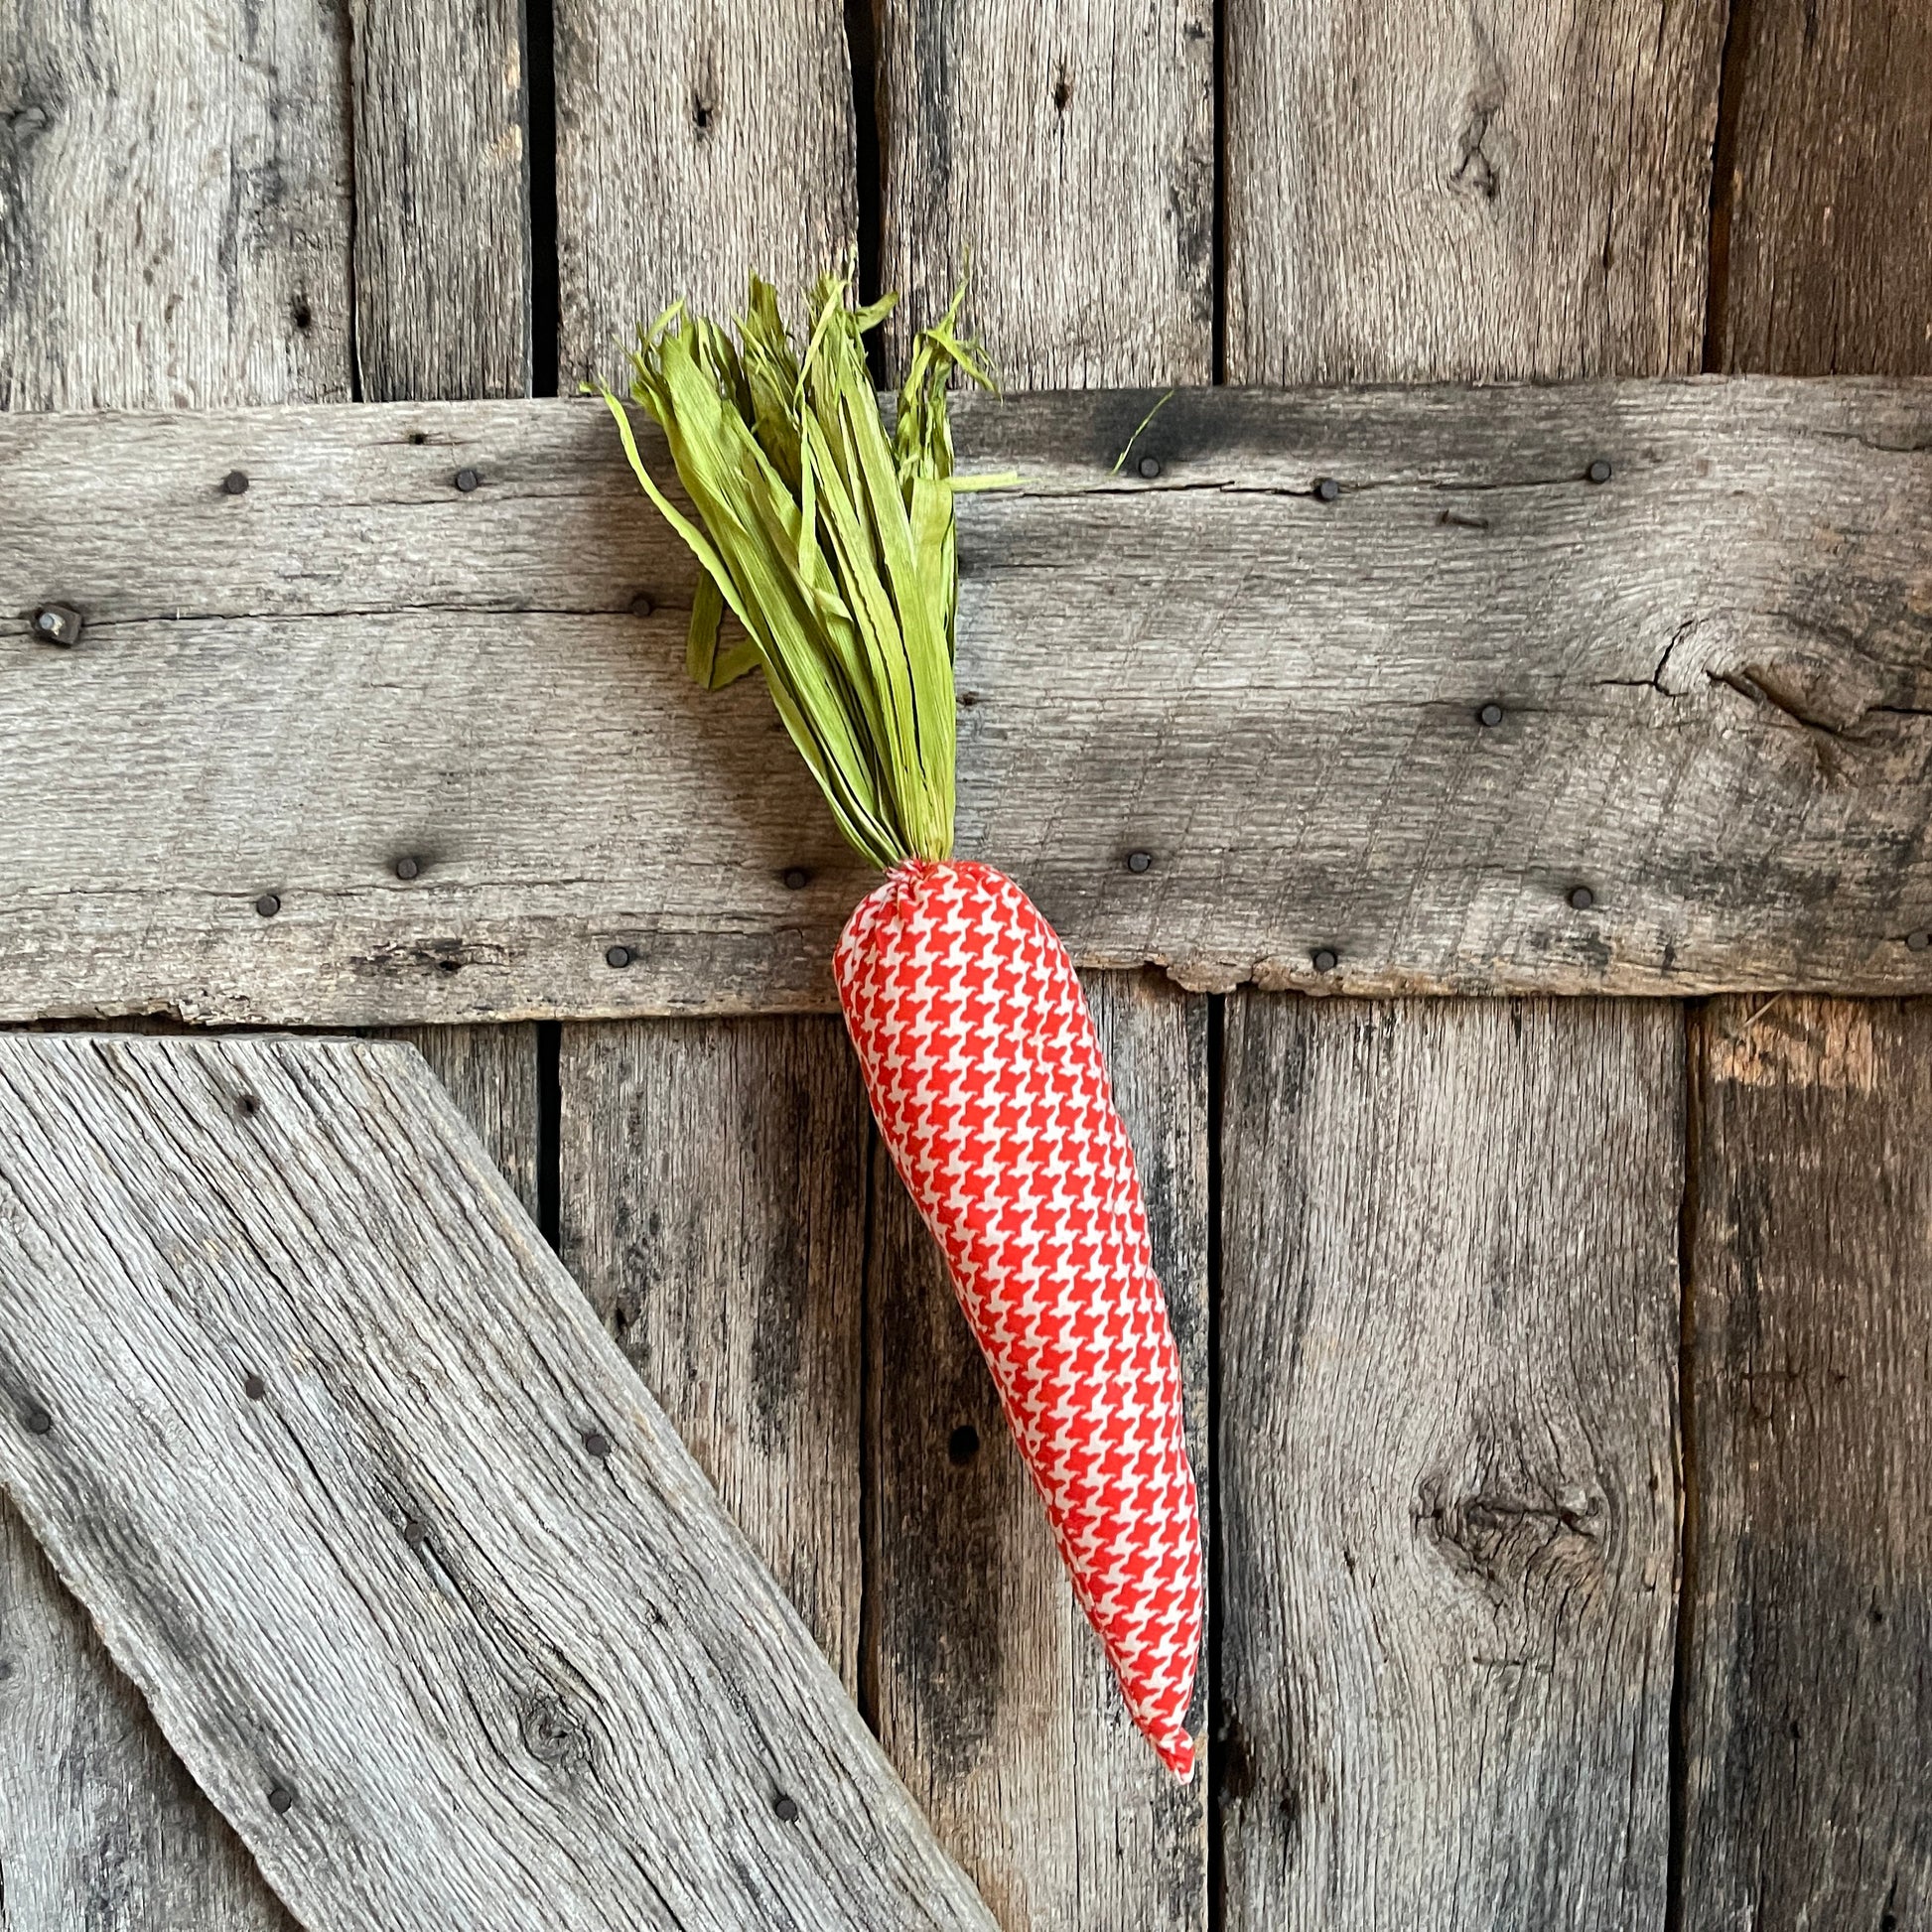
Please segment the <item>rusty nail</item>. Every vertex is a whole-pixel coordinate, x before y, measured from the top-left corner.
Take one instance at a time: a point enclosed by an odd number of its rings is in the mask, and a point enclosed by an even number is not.
[[[582,1440],[585,1450],[594,1457],[601,1460],[609,1457],[613,1451],[613,1446],[609,1438],[600,1431],[593,1430],[585,1434]]]
[[[46,642],[64,647],[75,644],[81,633],[83,621],[79,612],[71,607],[60,604],[50,604],[37,609],[34,620],[35,632]]]
[[[282,901],[278,896],[270,893],[259,896],[254,902],[254,908],[258,915],[264,918],[276,916],[282,908]]]
[[[1477,723],[1486,728],[1493,728],[1502,724],[1505,713],[1501,705],[1492,701],[1481,706],[1477,714]]]
[[[795,1822],[800,1814],[800,1809],[796,1800],[788,1794],[780,1793],[773,1800],[773,1812],[781,1822],[788,1824]]]
[[[1568,902],[1575,910],[1587,911],[1595,905],[1595,897],[1592,890],[1587,886],[1579,885],[1572,889],[1568,895]]]
[[[607,949],[605,956],[608,965],[615,969],[625,969],[631,964],[632,954],[627,947],[621,945],[613,945]]]
[[[239,470],[232,470],[222,479],[221,491],[231,496],[238,496],[246,492],[251,484],[247,475]]]
[[[455,487],[460,491],[466,493],[474,492],[480,486],[482,480],[479,472],[475,468],[465,467],[457,472],[453,480]]]
[[[1315,972],[1324,974],[1332,972],[1339,966],[1338,954],[1333,948],[1323,947],[1315,950],[1311,956],[1311,963]]]
[[[48,1435],[53,1429],[53,1418],[45,1408],[37,1405],[27,1410],[22,1419],[24,1426],[28,1433],[38,1436]]]
[[[1590,463],[1586,474],[1588,482],[1593,484],[1602,484],[1610,481],[1613,473],[1611,464],[1606,459],[1598,458]]]
[[[1153,862],[1152,854],[1144,850],[1136,850],[1129,854],[1126,862],[1129,871],[1135,874],[1143,874],[1150,870]]]
[[[427,1527],[419,1520],[412,1517],[406,1520],[402,1531],[403,1539],[408,1547],[413,1550],[421,1548],[427,1537]]]
[[[294,1793],[285,1786],[278,1783],[271,1788],[268,1794],[267,1801],[271,1810],[278,1815],[284,1815],[292,1809],[295,1803]]]
[[[419,876],[421,869],[420,863],[414,856],[406,856],[396,860],[393,867],[396,878],[403,881],[413,881]]]
[[[949,1434],[947,1445],[948,1459],[954,1466],[964,1466],[972,1461],[977,1454],[981,1445],[978,1430],[972,1424],[961,1424]]]
[[[1139,460],[1139,473],[1143,478],[1151,481],[1158,478],[1162,473],[1162,465],[1159,459],[1149,455]]]
[[[1921,952],[1932,948],[1932,930],[1917,929],[1907,934],[1905,943],[1910,951]]]
[[[257,1401],[261,1400],[267,1395],[267,1385],[265,1379],[257,1372],[250,1371],[245,1377],[243,1385],[245,1394],[250,1400]]]
[[[1314,496],[1323,503],[1334,503],[1341,493],[1338,481],[1332,478],[1324,477],[1316,480],[1314,486]]]
[[[787,891],[801,891],[809,884],[810,876],[808,871],[800,867],[790,867],[782,874],[782,882]]]

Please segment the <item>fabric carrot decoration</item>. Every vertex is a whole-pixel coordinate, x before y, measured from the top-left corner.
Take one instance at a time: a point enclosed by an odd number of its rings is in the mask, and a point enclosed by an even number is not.
[[[845,277],[817,283],[802,355],[784,328],[773,288],[756,278],[736,335],[675,308],[638,336],[632,396],[662,428],[697,520],[684,515],[644,470],[622,405],[605,392],[641,485],[703,566],[687,645],[690,672],[713,690],[757,666],[846,838],[887,876],[853,912],[834,956],[834,977],[877,1119],[901,1178],[940,1246],[1085,1612],[1102,1640],[1134,1719],[1177,1776],[1190,1776],[1195,1748],[1187,1726],[1201,1623],[1200,1539],[1175,1349],[1152,1259],[1142,1192],[1083,993],[1059,938],[1016,883],[987,864],[954,860],[954,492],[1012,480],[955,478],[945,390],[954,371],[991,387],[975,346],[956,332],[959,303],[915,340],[892,434],[879,414],[861,340],[892,305],[853,306]],[[721,623],[728,609],[746,633],[727,649]]]

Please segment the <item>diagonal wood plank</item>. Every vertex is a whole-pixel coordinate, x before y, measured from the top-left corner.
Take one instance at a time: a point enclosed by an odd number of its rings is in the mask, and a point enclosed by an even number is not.
[[[0,1038],[0,1477],[185,1760],[310,1929],[556,1926],[986,1925],[984,1910],[932,1841],[806,1632],[418,1055],[396,1044],[264,1038],[205,1041],[68,1035]]]

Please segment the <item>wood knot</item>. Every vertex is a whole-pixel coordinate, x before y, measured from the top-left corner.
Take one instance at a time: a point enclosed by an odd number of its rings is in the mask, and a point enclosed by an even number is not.
[[[519,1732],[525,1748],[538,1761],[554,1767],[573,1770],[588,1764],[591,1754],[589,1735],[582,1721],[562,1700],[548,1693],[528,1699],[519,1712]]]

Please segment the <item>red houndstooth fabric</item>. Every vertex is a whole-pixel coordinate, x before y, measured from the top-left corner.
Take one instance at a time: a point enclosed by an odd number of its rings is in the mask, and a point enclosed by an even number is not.
[[[835,956],[835,978],[877,1118],[906,1187],[944,1252],[968,1322],[989,1364],[1013,1432],[1042,1496],[1078,1600],[1101,1638],[1135,1720],[1178,1777],[1190,1775],[1194,1748],[1186,1726],[1202,1618],[1196,1491],[1184,1449],[1179,1371],[1162,1290],[1153,1268],[1142,1192],[1084,996],[1059,938],[1012,879],[978,862],[903,863],[853,911]]]

